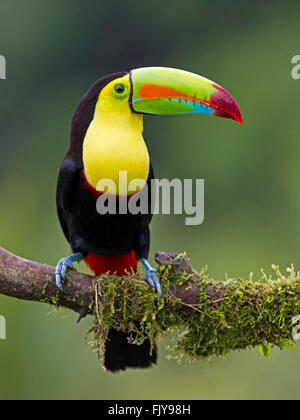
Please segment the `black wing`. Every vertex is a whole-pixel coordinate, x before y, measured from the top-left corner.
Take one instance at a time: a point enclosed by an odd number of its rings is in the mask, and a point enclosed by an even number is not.
[[[78,185],[80,181],[80,176],[82,169],[82,164],[71,158],[67,157],[63,162],[59,175],[58,179],[56,201],[57,199],[57,210],[59,219],[64,233],[69,243],[71,242],[70,221],[71,214],[74,209],[74,202],[77,191]]]

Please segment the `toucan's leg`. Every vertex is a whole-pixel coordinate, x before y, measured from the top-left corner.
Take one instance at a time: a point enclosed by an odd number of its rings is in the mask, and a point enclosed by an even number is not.
[[[56,267],[55,275],[56,277],[56,284],[58,288],[62,291],[63,291],[62,280],[66,280],[67,269],[70,268],[76,270],[73,264],[73,263],[77,262],[81,262],[84,258],[83,254],[81,253],[76,253],[69,257],[63,258],[59,261]]]
[[[152,268],[147,259],[143,258],[142,257],[141,261],[144,266],[146,270],[146,279],[151,288],[155,290],[158,294],[160,297],[162,294],[160,283],[156,273],[156,270]]]

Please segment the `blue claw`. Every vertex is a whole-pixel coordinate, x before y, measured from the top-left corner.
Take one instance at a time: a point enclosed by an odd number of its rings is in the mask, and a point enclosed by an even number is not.
[[[153,280],[153,276],[156,275],[156,271],[155,270],[151,271],[153,270],[149,270],[147,271],[146,272],[146,279],[150,287],[155,290],[155,284]]]
[[[156,270],[151,267],[149,263],[146,259],[142,259],[141,261],[146,269],[146,280],[151,288],[156,291],[159,296],[162,296],[162,293],[160,283],[156,273]]]
[[[80,253],[78,253],[66,258],[62,258],[58,263],[56,267],[55,273],[56,283],[57,287],[62,291],[63,291],[63,286],[62,281],[67,279],[67,272],[68,268],[77,271],[74,266],[73,262],[79,262],[83,259],[83,255]]]
[[[155,269],[151,269],[146,272],[146,279],[151,288],[155,290],[159,296],[162,296],[162,293],[160,283],[156,273],[156,271]]]

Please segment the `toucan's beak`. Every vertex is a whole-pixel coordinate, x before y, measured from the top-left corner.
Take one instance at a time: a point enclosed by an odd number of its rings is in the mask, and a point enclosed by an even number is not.
[[[230,94],[220,86],[205,78],[195,74],[177,69],[158,67],[149,67],[134,70],[130,72],[131,89],[131,93],[129,101],[132,111],[138,113],[162,115],[195,114],[202,114],[213,115],[232,119],[242,124],[243,122],[240,110],[236,102]]]

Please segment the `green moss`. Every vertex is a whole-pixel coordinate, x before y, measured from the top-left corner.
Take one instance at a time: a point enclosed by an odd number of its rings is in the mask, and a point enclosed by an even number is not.
[[[47,303],[53,305],[54,305],[58,310],[60,301],[59,298],[59,293],[58,289],[55,296],[46,296],[46,291],[48,286],[53,282],[51,277],[50,276],[46,276],[46,281],[43,286],[42,291],[42,296],[45,296],[39,300],[41,301],[39,302]]]
[[[274,266],[275,278],[269,278],[264,274],[258,283],[251,280],[231,279],[220,282],[210,279],[205,269],[196,275],[177,273],[170,267],[160,267],[158,271],[164,291],[176,286],[184,285],[187,291],[197,282],[199,290],[197,305],[188,305],[166,293],[160,299],[136,273],[125,277],[103,276],[94,282],[96,301],[94,323],[90,331],[93,335],[92,345],[102,353],[109,328],[135,333],[135,344],[142,344],[148,337],[154,345],[168,334],[170,343],[169,347],[170,355],[180,361],[187,355],[189,359],[208,358],[215,356],[223,356],[231,351],[257,347],[264,350],[264,355],[269,355],[269,346],[287,347],[291,348],[292,317],[300,313],[300,277],[293,267],[289,268],[285,277],[281,274],[278,267]],[[212,300],[212,296],[220,296],[216,300]]]

